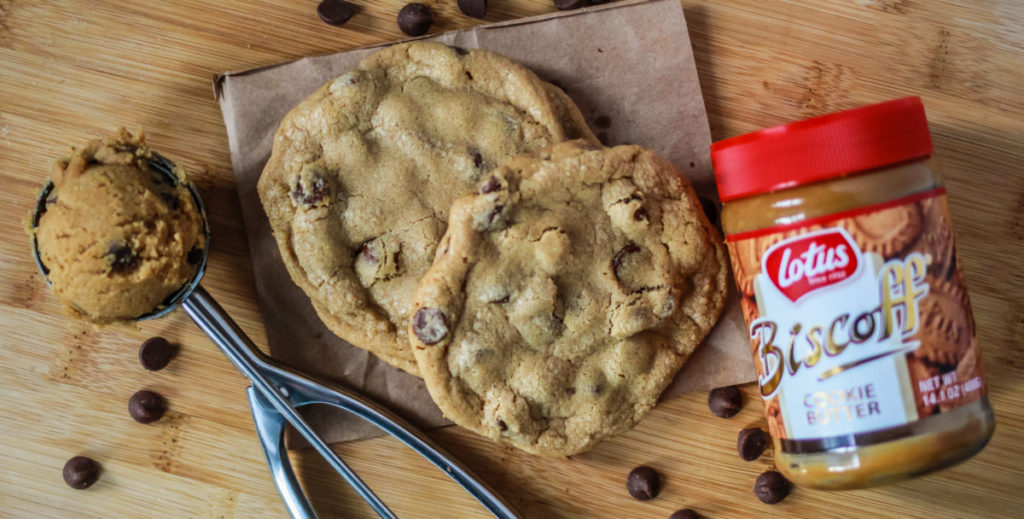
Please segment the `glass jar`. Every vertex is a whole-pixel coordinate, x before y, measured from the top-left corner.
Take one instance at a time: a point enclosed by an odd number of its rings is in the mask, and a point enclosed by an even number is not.
[[[943,184],[931,165],[932,144],[921,99],[911,97],[814,118],[728,139],[711,146],[723,211],[721,216],[748,331],[778,468],[797,485],[826,489],[860,488],[920,475],[957,463],[981,450],[994,432],[994,418],[988,399],[972,312],[956,253]]]

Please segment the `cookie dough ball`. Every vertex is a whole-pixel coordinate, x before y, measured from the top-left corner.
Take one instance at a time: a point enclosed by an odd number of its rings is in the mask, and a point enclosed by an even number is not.
[[[56,295],[72,315],[100,324],[131,320],[156,309],[195,275],[207,244],[203,218],[185,183],[183,172],[178,172],[178,180],[171,179],[148,166],[151,153],[141,134],[135,137],[122,128],[117,137],[93,141],[55,164],[52,174],[54,186],[46,202],[45,210],[34,229],[40,255]]]

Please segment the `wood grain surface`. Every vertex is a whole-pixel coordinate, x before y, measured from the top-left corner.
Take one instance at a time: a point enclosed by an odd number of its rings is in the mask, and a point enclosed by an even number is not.
[[[329,27],[316,18],[316,0],[69,1],[0,0],[0,518],[266,518],[286,516],[262,459],[247,408],[242,377],[182,313],[135,328],[95,330],[65,318],[32,263],[24,223],[52,160],[71,144],[114,131],[118,125],[144,126],[152,145],[191,170],[205,199],[216,235],[204,285],[258,343],[264,339],[221,115],[210,91],[212,75],[401,38],[393,21],[402,1],[359,2],[360,10],[345,27]],[[972,295],[998,425],[992,443],[976,458],[936,475],[876,489],[837,493],[797,489],[782,505],[764,506],[750,493],[754,478],[773,461],[742,462],[735,453],[736,432],[760,421],[761,406],[750,386],[745,410],[729,421],[710,416],[702,393],[674,399],[658,406],[635,430],[572,459],[542,459],[494,444],[453,426],[430,434],[500,490],[527,518],[663,518],[681,507],[694,507],[706,517],[1022,517],[1024,507],[1024,213],[1024,1],[829,0],[683,0],[715,140],[803,117],[912,94],[923,96],[946,179],[954,224]],[[401,518],[487,517],[481,507],[437,470],[393,439],[381,438],[336,447]],[[372,512],[311,452],[292,455],[322,518],[373,517]],[[146,373],[136,359],[140,341],[159,334],[181,344],[181,354],[165,371]],[[167,418],[148,426],[127,417],[128,396],[144,387],[163,393],[171,404]],[[86,491],[71,490],[60,480],[63,462],[77,453],[92,456],[104,466],[100,482]],[[639,503],[625,493],[624,476],[637,464],[650,464],[664,475],[664,490],[655,500]],[[549,0],[492,0],[485,23],[553,11]],[[482,23],[459,14],[454,0],[430,1],[438,32]]]

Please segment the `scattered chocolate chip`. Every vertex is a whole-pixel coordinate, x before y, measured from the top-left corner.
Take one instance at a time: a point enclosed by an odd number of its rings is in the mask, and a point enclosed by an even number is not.
[[[576,388],[574,387],[569,387],[566,389],[566,393],[570,395],[574,395],[576,392]]]
[[[708,220],[713,224],[717,223],[718,211],[716,204],[710,199],[703,197],[699,197],[700,202],[703,210]]]
[[[495,191],[500,188],[500,182],[496,176],[490,176],[486,182],[481,186],[480,191],[481,194],[486,194]]]
[[[430,345],[436,344],[446,338],[449,332],[449,324],[446,316],[441,310],[433,308],[421,308],[416,311],[413,320],[413,330],[419,340],[425,344]]]
[[[594,125],[598,128],[605,129],[610,128],[611,124],[611,118],[605,115],[600,115],[594,119]]]
[[[756,427],[743,429],[739,432],[737,440],[737,449],[741,458],[746,461],[753,461],[760,457],[770,443],[770,437],[763,429]]]
[[[642,208],[640,208],[635,211],[633,216],[634,220],[639,221],[644,221],[648,220],[648,213]]]
[[[743,403],[743,395],[737,386],[728,386],[714,389],[708,393],[708,405],[713,414],[719,417],[726,418],[732,417],[738,413],[742,407]]]
[[[480,152],[478,151],[474,151],[472,158],[475,167],[479,169],[483,164],[483,158]]]
[[[433,22],[432,16],[428,7],[421,3],[409,3],[402,8],[398,13],[397,22],[400,29],[406,34],[410,36],[419,36],[425,34],[429,29]]]
[[[145,390],[140,390],[131,397],[129,403],[129,413],[134,420],[140,423],[147,424],[159,420],[163,415],[166,409],[166,403],[162,396],[151,391]]]
[[[482,18],[485,16],[487,8],[487,0],[458,0],[457,3],[458,7],[462,13],[469,17],[476,18]]]
[[[345,23],[353,16],[357,9],[356,5],[350,2],[343,0],[324,0],[317,6],[317,13],[321,20],[330,25],[339,26]]]
[[[498,418],[497,423],[497,424],[500,430],[505,432],[508,428],[506,422]]]
[[[645,466],[639,466],[630,472],[627,479],[627,489],[630,495],[636,499],[644,501],[649,500],[657,496],[660,491],[660,477],[657,471],[652,468]]]
[[[153,337],[143,342],[139,350],[139,358],[140,362],[145,369],[151,371],[157,371],[162,369],[167,366],[176,353],[176,348],[168,341],[162,337]]]
[[[97,481],[100,471],[100,465],[93,459],[83,456],[75,456],[67,461],[63,468],[63,478],[67,485],[75,489],[85,489],[91,486]]]
[[[681,509],[671,514],[668,519],[700,519],[700,515],[696,511],[692,509]]]
[[[510,301],[510,295],[506,295],[502,297],[494,300],[489,301],[489,303],[494,304],[504,304]]]
[[[191,265],[195,265],[200,263],[203,258],[204,254],[204,249],[194,247],[186,254],[186,261]]]
[[[112,271],[116,273],[127,273],[133,270],[138,266],[139,258],[131,248],[127,244],[120,242],[110,244],[107,255],[111,257],[110,262]]]
[[[780,473],[776,471],[767,471],[758,476],[753,488],[754,493],[761,502],[768,504],[775,504],[780,502],[787,497],[791,489],[791,483]]]
[[[299,204],[308,207],[317,207],[327,201],[331,194],[331,190],[328,181],[316,174],[311,180],[311,191],[307,193],[303,187],[301,179],[296,183],[291,193],[292,198]]]
[[[560,10],[572,10],[580,8],[585,6],[588,4],[587,0],[553,0],[553,3],[556,8]]]
[[[613,258],[612,263],[614,275],[618,278],[618,272],[620,267],[626,256],[641,251],[640,247],[632,243],[630,243],[618,251]]]

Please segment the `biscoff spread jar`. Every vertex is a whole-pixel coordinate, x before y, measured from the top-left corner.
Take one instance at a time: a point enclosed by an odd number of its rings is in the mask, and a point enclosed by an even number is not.
[[[933,149],[921,99],[910,97],[809,119],[725,140],[712,145],[712,157],[723,207],[721,218],[739,291],[778,469],[797,485],[827,489],[860,488],[924,474],[962,461],[984,448],[994,429],[971,308],[954,244],[944,188],[929,161]]]

